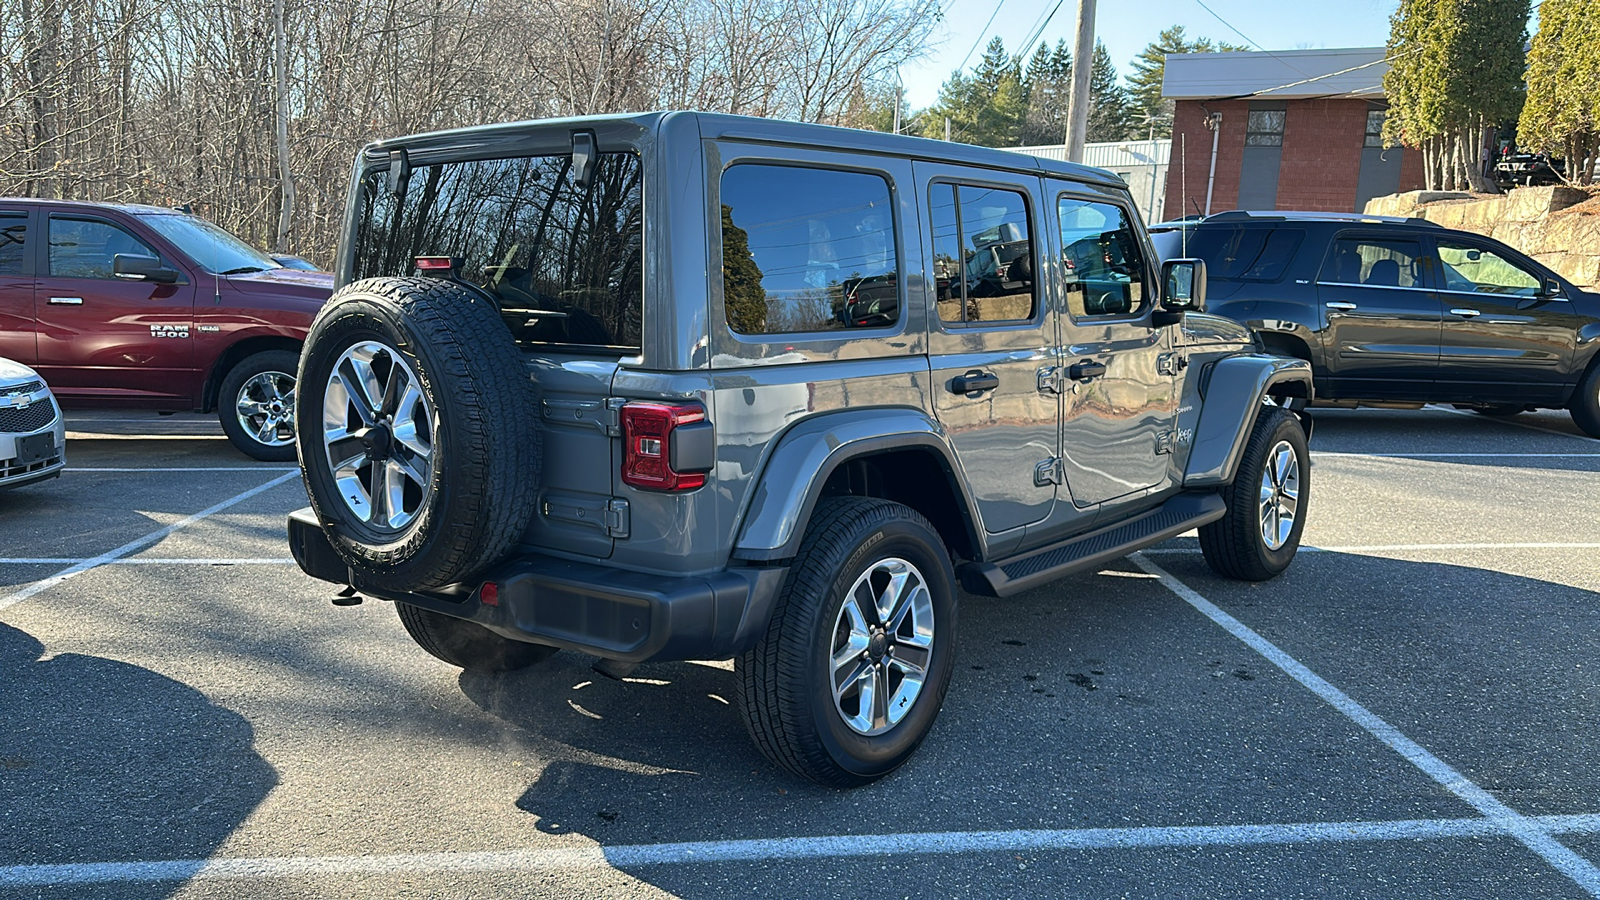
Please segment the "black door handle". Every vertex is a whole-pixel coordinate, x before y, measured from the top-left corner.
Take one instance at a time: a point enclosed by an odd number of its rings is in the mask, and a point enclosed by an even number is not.
[[[957,394],[966,394],[996,389],[999,385],[999,380],[997,376],[990,373],[974,370],[953,378],[948,388],[951,392]]]
[[[1068,370],[1069,379],[1079,381],[1084,381],[1104,375],[1107,371],[1106,366],[1102,363],[1091,361],[1083,361],[1071,365]]]

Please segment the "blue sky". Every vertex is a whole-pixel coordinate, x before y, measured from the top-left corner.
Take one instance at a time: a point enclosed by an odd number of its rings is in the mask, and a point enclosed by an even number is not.
[[[1129,74],[1131,60],[1167,26],[1182,24],[1190,37],[1206,37],[1241,45],[1255,43],[1268,50],[1383,46],[1387,42],[1389,17],[1399,3],[1394,0],[1203,0],[1154,0],[1098,0],[1096,23],[1097,38],[1105,43],[1120,76]],[[900,70],[907,98],[913,110],[927,107],[937,99],[939,87],[956,69],[974,67],[991,37],[999,35],[1010,53],[1022,52],[1024,39],[1056,5],[1056,0],[1002,0],[996,16],[996,0],[946,0],[948,6],[927,57]],[[1042,40],[1053,45],[1063,37],[1072,43],[1078,0],[1063,0],[1042,32]],[[976,46],[963,68],[962,60]],[[1249,42],[1228,26],[1249,37]]]

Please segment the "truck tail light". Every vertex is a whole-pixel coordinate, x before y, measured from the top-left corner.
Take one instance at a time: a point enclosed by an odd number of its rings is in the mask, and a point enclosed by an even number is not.
[[[703,486],[716,458],[712,424],[706,420],[704,410],[699,404],[672,404],[648,402],[630,402],[622,407],[622,425],[624,448],[622,479],[624,483],[637,488],[661,491],[689,491]]]

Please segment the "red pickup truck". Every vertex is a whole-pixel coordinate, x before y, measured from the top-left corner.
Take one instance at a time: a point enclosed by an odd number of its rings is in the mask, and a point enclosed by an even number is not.
[[[294,381],[299,350],[315,313],[332,292],[332,275],[286,268],[213,224],[177,210],[145,206],[0,198],[0,355],[32,366],[47,380],[63,407],[217,411],[226,435],[243,452],[262,460],[293,460]]]

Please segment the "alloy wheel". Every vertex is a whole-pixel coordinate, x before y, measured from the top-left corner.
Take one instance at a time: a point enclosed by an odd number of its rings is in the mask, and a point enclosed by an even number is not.
[[[848,590],[834,624],[829,667],[831,692],[836,709],[848,727],[859,734],[870,736],[884,733],[899,723],[914,706],[927,678],[935,635],[932,595],[921,572],[911,563],[898,557],[876,561]]]
[[[272,447],[288,446],[294,442],[295,378],[293,374],[276,371],[264,371],[253,376],[242,384],[235,400],[235,409],[238,422],[245,433],[263,446]]]
[[[1269,452],[1262,474],[1259,493],[1259,506],[1262,537],[1268,549],[1276,551],[1284,546],[1293,530],[1298,512],[1300,493],[1300,469],[1297,455],[1289,442],[1280,440]]]
[[[397,351],[379,341],[364,341],[348,348],[339,356],[328,379],[322,407],[323,444],[333,478],[345,506],[362,522],[380,531],[401,531],[415,519],[425,502],[436,462],[436,421],[433,409],[414,372]]]

